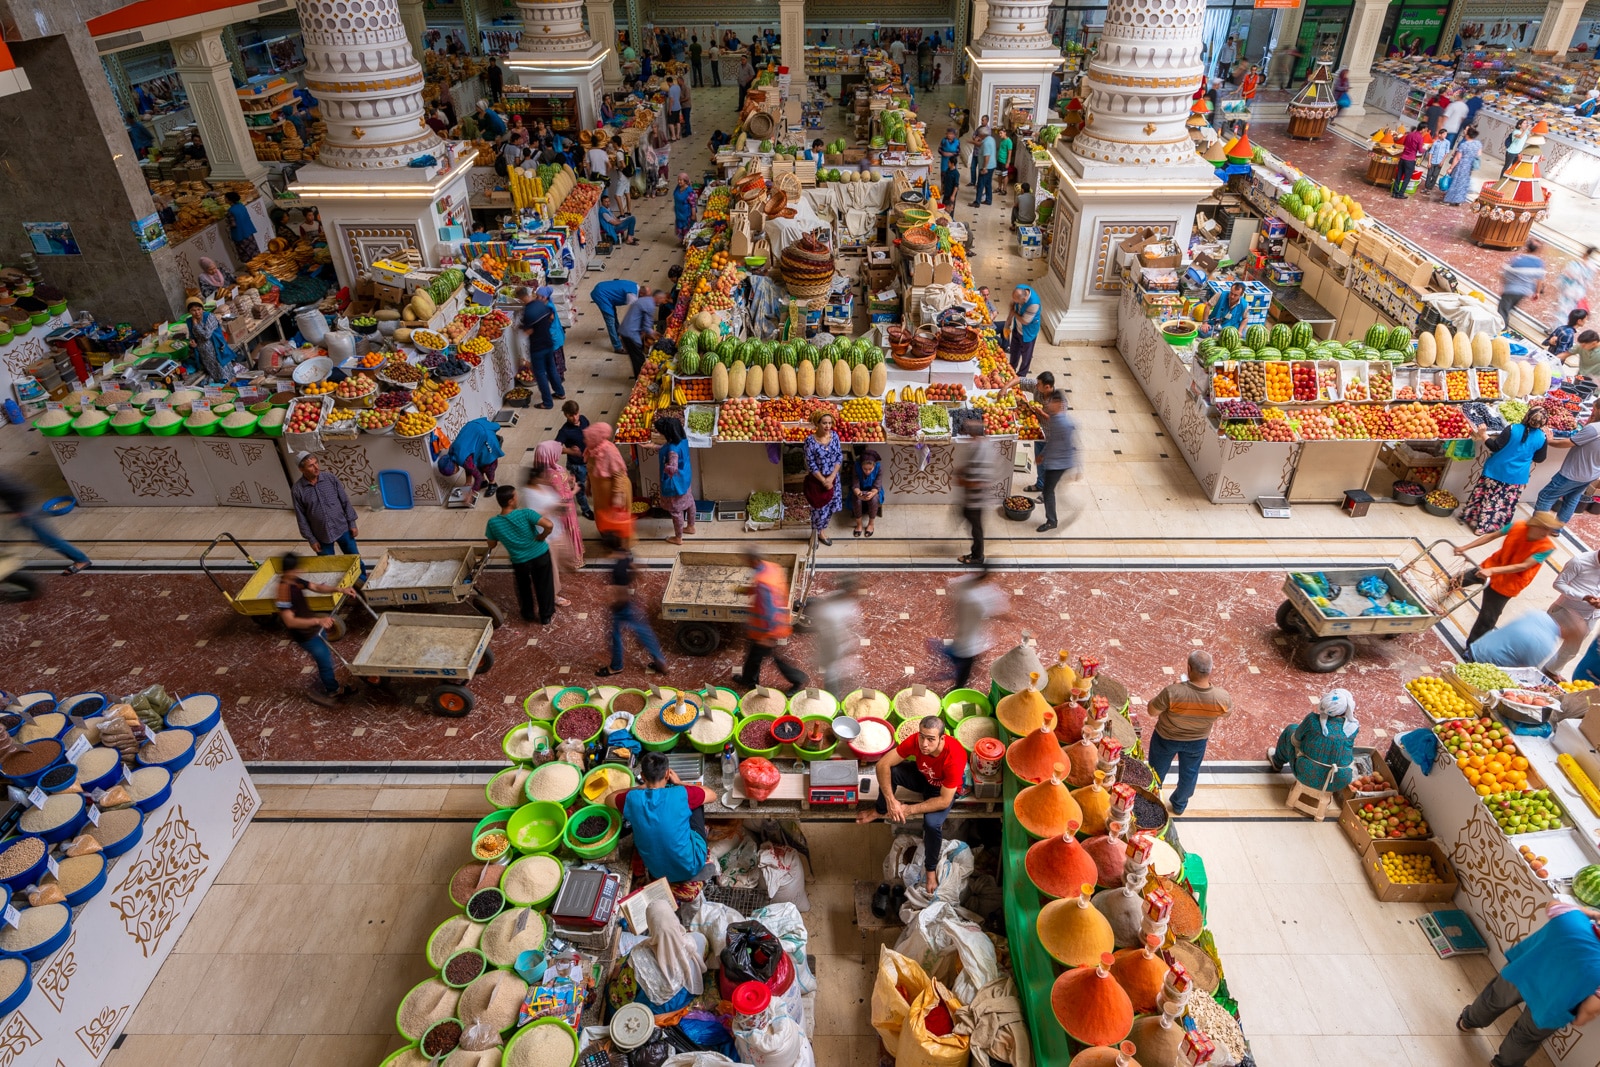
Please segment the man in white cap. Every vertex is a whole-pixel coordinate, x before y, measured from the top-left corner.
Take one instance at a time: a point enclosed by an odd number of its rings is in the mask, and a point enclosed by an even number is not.
[[[1307,715],[1299,724],[1287,726],[1281,732],[1275,747],[1268,750],[1268,761],[1276,772],[1291,766],[1297,780],[1310,788],[1332,792],[1345,788],[1353,778],[1354,746],[1359,727],[1354,716],[1355,702],[1352,694],[1343,688],[1332,690],[1321,697],[1316,711]]]
[[[291,487],[291,498],[301,536],[318,555],[342,554],[359,556],[357,517],[348,494],[334,473],[322,471],[317,456],[303,451],[296,461],[302,476]],[[366,570],[363,562],[360,575],[365,579]]]

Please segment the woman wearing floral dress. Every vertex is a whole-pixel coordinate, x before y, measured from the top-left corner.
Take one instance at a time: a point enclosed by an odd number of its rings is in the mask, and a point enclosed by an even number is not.
[[[840,442],[833,430],[833,415],[819,411],[810,418],[815,431],[805,441],[805,460],[807,472],[807,496],[812,508],[812,525],[819,542],[826,547],[833,543],[825,534],[831,519],[842,508],[842,495],[839,477],[843,457]],[[827,499],[819,504],[823,492],[827,493]]]
[[[1491,440],[1485,426],[1476,427],[1473,438],[1486,447],[1489,453],[1478,481],[1474,484],[1460,518],[1474,533],[1480,535],[1501,529],[1514,520],[1517,503],[1531,476],[1532,465],[1544,461],[1548,450],[1548,439],[1543,427],[1547,420],[1545,410],[1535,408],[1528,410],[1521,423],[1508,426]]]
[[[1482,143],[1479,139],[1479,129],[1475,126],[1469,126],[1465,131],[1462,140],[1446,162],[1449,178],[1449,188],[1444,195],[1444,203],[1455,206],[1463,205],[1472,194],[1471,175],[1482,153]]]

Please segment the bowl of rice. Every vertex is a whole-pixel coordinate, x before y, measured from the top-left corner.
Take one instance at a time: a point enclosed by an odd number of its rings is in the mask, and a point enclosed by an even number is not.
[[[141,432],[144,428],[148,418],[142,410],[134,408],[124,408],[116,413],[111,420],[111,427],[114,432],[120,435],[135,435]]]
[[[435,976],[424,980],[412,988],[402,1000],[396,1011],[396,1025],[400,1033],[409,1040],[416,1041],[435,1023],[454,1017],[460,993],[446,985],[439,977]]]
[[[32,426],[44,436],[53,437],[65,436],[71,432],[74,419],[72,414],[62,409],[52,409],[45,412],[33,420]]]
[[[548,1017],[531,1022],[517,1031],[507,1044],[502,1062],[504,1067],[574,1067],[580,1049],[576,1034],[568,1024],[559,1019]]]
[[[226,414],[222,421],[222,426],[225,434],[231,437],[244,437],[254,433],[259,421],[259,416],[247,411],[234,410]]]
[[[563,760],[555,760],[538,766],[528,777],[524,785],[524,795],[527,801],[548,801],[564,805],[577,794],[582,785],[583,773],[579,767]]]
[[[20,909],[19,925],[15,927],[0,927],[0,952],[21,956],[34,963],[44,959],[65,943],[71,931],[71,911],[64,903]]]
[[[477,946],[495,967],[512,968],[521,952],[543,949],[547,936],[547,926],[542,914],[527,908],[511,908],[502,912],[487,924]]]
[[[215,693],[201,692],[180,697],[166,713],[165,722],[168,727],[177,727],[187,730],[197,736],[203,736],[216,726],[220,719],[220,699]]]
[[[108,747],[96,746],[91,748],[78,759],[78,785],[87,792],[99,789],[108,789],[122,779],[120,752]]]
[[[873,717],[865,717],[858,719],[862,730],[857,738],[849,742],[847,747],[860,760],[871,762],[883,757],[894,747],[894,732],[889,722],[885,719]]]
[[[201,409],[193,411],[184,421],[184,426],[190,434],[198,436],[209,436],[214,434],[218,425],[221,421],[220,417],[210,410]]]
[[[931,690],[919,685],[913,685],[898,692],[894,697],[893,706],[894,715],[890,718],[897,718],[901,721],[918,722],[924,717],[941,715],[941,698]]]
[[[838,711],[838,701],[832,694],[820,689],[806,688],[795,694],[789,701],[789,713],[798,717],[833,717]]]
[[[531,693],[523,701],[524,712],[530,721],[552,721],[556,715],[555,701],[558,694],[567,691],[566,687],[547,685]],[[580,698],[574,703],[581,703],[585,701]]]
[[[744,695],[740,702],[740,714],[746,718],[763,714],[775,717],[786,713],[788,709],[788,700],[781,691],[759,686]]]
[[[58,843],[75,835],[87,821],[87,806],[84,793],[59,793],[48,796],[44,805],[37,808],[27,808],[19,818],[18,827],[23,833],[34,834],[47,843]]]
[[[886,692],[870,689],[858,689],[848,694],[841,703],[844,714],[857,718],[869,717],[887,719],[891,710],[891,698]]]
[[[530,722],[517,724],[503,736],[502,749],[510,760],[522,764],[531,764],[539,755],[541,748],[547,752],[552,745],[552,736],[548,727],[541,723]]]
[[[70,907],[76,907],[93,898],[105,884],[108,863],[102,853],[91,853],[85,855],[63,859],[58,866],[59,875],[53,879],[65,895],[65,903]],[[50,884],[52,879],[47,877],[45,884]]]
[[[282,436],[286,413],[286,408],[273,406],[258,418],[258,428],[265,434],[269,436]]]
[[[690,745],[703,754],[717,754],[721,752],[733,734],[737,721],[731,709],[719,706],[711,706],[704,709],[688,732]]]
[[[94,408],[85,409],[72,423],[73,428],[80,436],[100,436],[105,434],[109,428],[112,416],[101,410]]]
[[[115,858],[136,846],[142,836],[144,813],[136,808],[124,808],[101,812],[99,825],[89,824],[83,831],[101,844],[103,853],[109,858]]]
[[[485,786],[485,797],[494,808],[516,807],[522,802],[523,791],[530,773],[528,766],[514,765],[495,774]]]
[[[180,413],[186,415],[191,413],[193,403],[198,400],[204,399],[205,395],[203,390],[188,388],[183,388],[175,391],[167,398],[169,405]]]
[[[124,787],[132,799],[134,809],[147,814],[163,805],[171,794],[172,773],[166,767],[148,766],[131,772],[124,783]]]
[[[553,898],[563,882],[564,868],[560,861],[550,854],[542,853],[520,858],[507,867],[501,877],[499,885],[507,900],[513,906],[538,908]]]
[[[966,750],[971,752],[978,741],[986,737],[999,739],[1000,733],[998,721],[991,716],[978,715],[965,718],[959,721],[954,729],[954,735]]]
[[[141,766],[159,766],[174,774],[188,765],[193,758],[196,744],[196,735],[188,730],[180,728],[169,728],[159,732],[138,750],[136,761]]]
[[[141,391],[133,396],[131,403],[141,407],[166,399],[171,395],[169,390],[162,388],[154,388]]]
[[[0,958],[0,1015],[8,1015],[23,1004],[31,991],[31,961],[18,957]]]
[[[145,426],[152,434],[160,436],[170,436],[178,434],[184,427],[184,417],[169,409],[163,409],[155,412],[148,417]]]

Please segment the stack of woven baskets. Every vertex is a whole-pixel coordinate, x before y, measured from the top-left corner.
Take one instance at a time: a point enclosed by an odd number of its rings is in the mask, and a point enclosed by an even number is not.
[[[927,324],[918,328],[909,343],[909,350],[903,354],[891,347],[891,353],[896,364],[904,370],[920,370],[928,368],[938,355],[939,345],[939,334],[935,328]]]
[[[925,252],[930,253],[936,251],[938,247],[938,239],[931,226],[925,223],[907,230],[901,238],[902,252],[906,255],[912,255]]]
[[[813,235],[807,234],[784,249],[780,257],[780,266],[785,285],[792,296],[803,298],[822,296],[830,290],[835,271],[833,252]]]
[[[937,358],[944,361],[964,362],[975,358],[979,347],[979,333],[970,327],[962,325],[947,325],[940,328],[938,336]]]

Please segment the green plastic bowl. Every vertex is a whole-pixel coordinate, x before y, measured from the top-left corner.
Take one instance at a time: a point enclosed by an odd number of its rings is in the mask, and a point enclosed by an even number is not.
[[[760,713],[738,719],[733,735],[736,751],[744,758],[762,758],[771,759],[776,757],[782,745],[778,744],[766,749],[753,749],[746,746],[740,739],[740,735],[745,725],[752,722],[761,721],[773,722],[778,717],[771,713]]]
[[[130,436],[139,434],[143,432],[147,421],[147,416],[143,416],[136,422],[123,424],[111,423],[112,430],[117,434]]]
[[[182,425],[191,435],[200,436],[211,436],[215,434],[222,421],[219,417],[207,424],[198,426],[192,426],[187,423],[187,419]]]
[[[505,777],[514,775],[519,771],[525,771],[529,769],[519,764],[514,765],[496,773],[485,786],[485,796],[492,808],[496,803],[493,794],[493,789],[496,782]]]
[[[512,847],[522,854],[529,854],[552,851],[560,842],[568,820],[566,812],[562,805],[548,801],[533,801],[518,808],[511,818],[506,828]]]
[[[48,427],[38,425],[36,419],[33,428],[45,437],[59,437],[66,436],[72,433],[72,425],[71,421]]]
[[[51,315],[47,310],[42,312],[37,312],[31,315],[31,324],[35,326],[42,326],[49,322]]]
[[[550,735],[546,722],[542,720],[535,722],[522,722],[515,725],[502,737],[502,748],[508,759],[514,763],[527,766],[532,764],[533,756],[518,756],[513,753],[512,746],[512,739],[521,732],[528,732],[541,731],[546,735],[546,739],[553,749],[554,739]]]
[[[526,716],[531,722],[552,723],[553,719],[541,719],[535,718],[531,706],[535,697],[542,693],[548,693],[553,705],[553,702],[563,690],[563,687],[553,686],[545,686],[530,693],[523,701],[523,709]]]
[[[106,434],[111,425],[111,420],[108,418],[96,424],[80,428],[75,426],[74,427],[75,432],[81,436],[86,437],[94,437],[101,436]]]
[[[574,1054],[566,1064],[556,1063],[541,1064],[540,1067],[575,1067],[578,1057],[579,1039],[570,1025],[559,1019],[547,1017],[532,1021],[517,1031],[508,1041],[505,1048],[504,1061],[511,1062],[517,1043],[534,1028],[541,1026],[557,1026],[564,1030],[573,1038]]]
[[[508,839],[505,847],[491,855],[480,855],[478,851],[478,843],[480,839],[491,833],[507,833],[502,827],[473,834],[472,857],[480,862],[491,863],[503,859],[513,851],[512,847]]]
[[[601,801],[602,796],[591,796],[587,791],[587,787],[592,780],[599,777],[602,770],[620,772],[627,780],[629,784],[622,788],[630,788],[637,784],[637,777],[633,770],[621,764],[608,762],[597,765],[589,770],[584,776],[583,783],[577,795],[577,800],[580,804],[587,805]]]
[[[496,857],[486,859],[476,854],[476,846],[478,839],[492,828],[497,828],[503,830],[516,809],[510,808],[503,808],[495,811],[481,819],[475,827],[471,835],[471,845],[469,849],[472,859],[478,862],[492,862]]]
[[[49,306],[48,313],[52,316],[59,315],[65,312],[67,308],[67,301],[62,301]]]
[[[10,342],[14,337],[13,331],[9,324],[0,324],[0,344],[5,344]]]
[[[183,419],[168,425],[158,427],[149,425],[147,419],[147,428],[149,433],[158,436],[174,436],[185,430]]]
[[[222,425],[225,435],[236,438],[249,436],[254,433],[259,422],[259,416],[254,416],[248,423],[237,426]]]
[[[474,948],[468,948],[459,950],[452,954],[450,959],[464,955],[475,955],[483,960],[483,968],[473,980],[487,972],[493,968],[481,951]],[[471,984],[471,982],[457,984],[449,980],[445,974],[445,968],[440,968],[440,979],[449,987],[459,989]],[[446,960],[447,966],[450,960]]]
[[[258,421],[258,425],[261,433],[267,436],[277,437],[281,437],[284,432],[284,423],[280,422],[274,425],[260,426]]]
[[[549,761],[534,768],[524,785],[524,797],[529,803],[539,799],[530,794],[531,788],[541,770],[557,761]],[[556,798],[555,802],[564,807],[573,801],[581,789],[585,773],[579,768],[578,782],[571,792],[564,797]]]
[[[967,688],[951,690],[941,701],[941,713],[947,725],[952,732],[962,719],[978,715],[987,716],[993,714],[992,706],[987,695],[979,691]]]
[[[641,698],[638,701],[641,709],[648,701],[650,695],[647,690],[632,688],[619,689],[604,705],[608,716],[616,714],[619,710],[633,715],[638,713],[625,708],[619,709],[616,705],[624,696]]]
[[[506,888],[507,879],[513,869],[524,863],[552,861],[561,867],[560,861],[552,855],[546,854],[522,857],[507,866],[501,877],[500,886],[502,892],[507,894],[508,906],[515,907],[530,907],[538,911],[559,892],[560,885],[564,878],[564,866],[562,879],[558,879],[555,887],[545,896],[538,900],[522,902],[511,899]]]
[[[825,760],[831,758],[840,743],[836,734],[833,743],[821,749],[810,749],[796,743],[791,746],[796,757],[804,761],[810,761]],[[802,723],[815,720],[831,724],[835,716],[817,714],[812,714],[801,717]]]
[[[732,717],[733,723],[728,734],[715,742],[705,742],[697,740],[690,734],[686,734],[688,742],[696,751],[708,755],[719,755],[737,731],[739,722],[739,716],[737,710],[728,711]],[[702,717],[712,713],[708,710],[703,710]]]
[[[409,1052],[416,1051],[418,1056],[422,1056],[419,1046],[416,1042],[412,1042],[395,1051],[382,1061],[379,1067],[395,1067]]]
[[[599,739],[604,730],[607,713],[605,708],[596,704],[581,704],[565,710],[556,718],[552,731],[554,742],[564,739],[559,727],[569,713],[583,709],[592,709],[599,715],[600,722],[596,729],[589,736],[579,739],[586,745]]]
[[[622,820],[620,813],[608,804],[604,805],[588,805],[579,809],[569,818],[563,836],[565,846],[576,855],[585,859],[598,859],[608,854],[615,848],[620,832]],[[607,827],[596,840],[589,842],[580,841],[575,834],[576,827],[591,816],[604,816],[607,820]]]
[[[30,321],[24,320],[25,321],[13,323],[11,326],[12,333],[19,337],[27,334],[32,330],[32,325]]]

